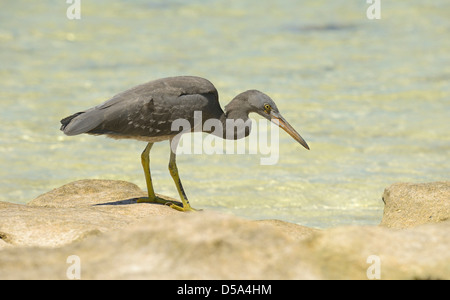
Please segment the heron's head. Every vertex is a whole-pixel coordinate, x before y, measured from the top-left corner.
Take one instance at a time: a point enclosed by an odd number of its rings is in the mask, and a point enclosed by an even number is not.
[[[267,95],[259,91],[255,90],[246,91],[247,95],[247,100],[250,106],[250,112],[254,112],[260,115],[268,120],[272,122],[284,130],[293,138],[303,146],[309,150],[309,146],[306,142],[300,135],[286,120],[281,114],[278,109],[274,101]]]

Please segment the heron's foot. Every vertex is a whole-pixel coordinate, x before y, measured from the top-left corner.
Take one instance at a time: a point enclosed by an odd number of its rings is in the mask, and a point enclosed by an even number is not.
[[[198,211],[202,211],[200,208],[200,210],[192,208],[189,204],[183,204],[183,206],[181,206],[177,204],[174,203],[170,204],[169,203],[165,205],[167,205],[172,208],[179,211],[186,212]]]

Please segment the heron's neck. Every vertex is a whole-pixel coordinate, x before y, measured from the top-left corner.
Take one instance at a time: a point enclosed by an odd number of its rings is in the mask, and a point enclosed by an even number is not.
[[[225,107],[225,111],[220,120],[223,128],[222,137],[228,139],[239,139],[245,137],[249,135],[251,130],[251,121],[249,118],[249,111],[247,102],[240,98],[236,97]]]
[[[241,120],[245,121],[249,119],[250,106],[247,98],[246,93],[241,93],[228,103],[225,107],[225,117],[226,119],[237,120]]]

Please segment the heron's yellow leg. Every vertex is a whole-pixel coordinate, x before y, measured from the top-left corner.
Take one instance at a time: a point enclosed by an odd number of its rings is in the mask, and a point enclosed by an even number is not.
[[[182,202],[183,206],[180,206],[175,204],[171,204],[170,207],[180,211],[197,211],[197,210],[191,207],[188,200],[183,188],[178,172],[178,171],[176,163],[176,157],[175,153],[174,153],[171,148],[171,152],[169,164],[169,171],[174,181],[178,191],[180,198]]]
[[[156,203],[168,205],[175,205],[175,203],[171,201],[160,198],[155,195],[152,183],[150,169],[150,161],[149,157],[150,151],[153,145],[153,143],[148,143],[148,144],[145,149],[142,153],[141,156],[141,160],[145,175],[148,193],[148,197],[143,197],[138,199],[137,202],[140,203]]]

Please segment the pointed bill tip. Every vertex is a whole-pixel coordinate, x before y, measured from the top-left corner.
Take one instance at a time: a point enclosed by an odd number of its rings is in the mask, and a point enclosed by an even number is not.
[[[271,117],[271,122],[272,122],[277,125],[284,130],[293,138],[305,148],[308,150],[310,150],[309,146],[306,142],[296,130],[279,114],[275,115],[276,114],[272,114]]]

